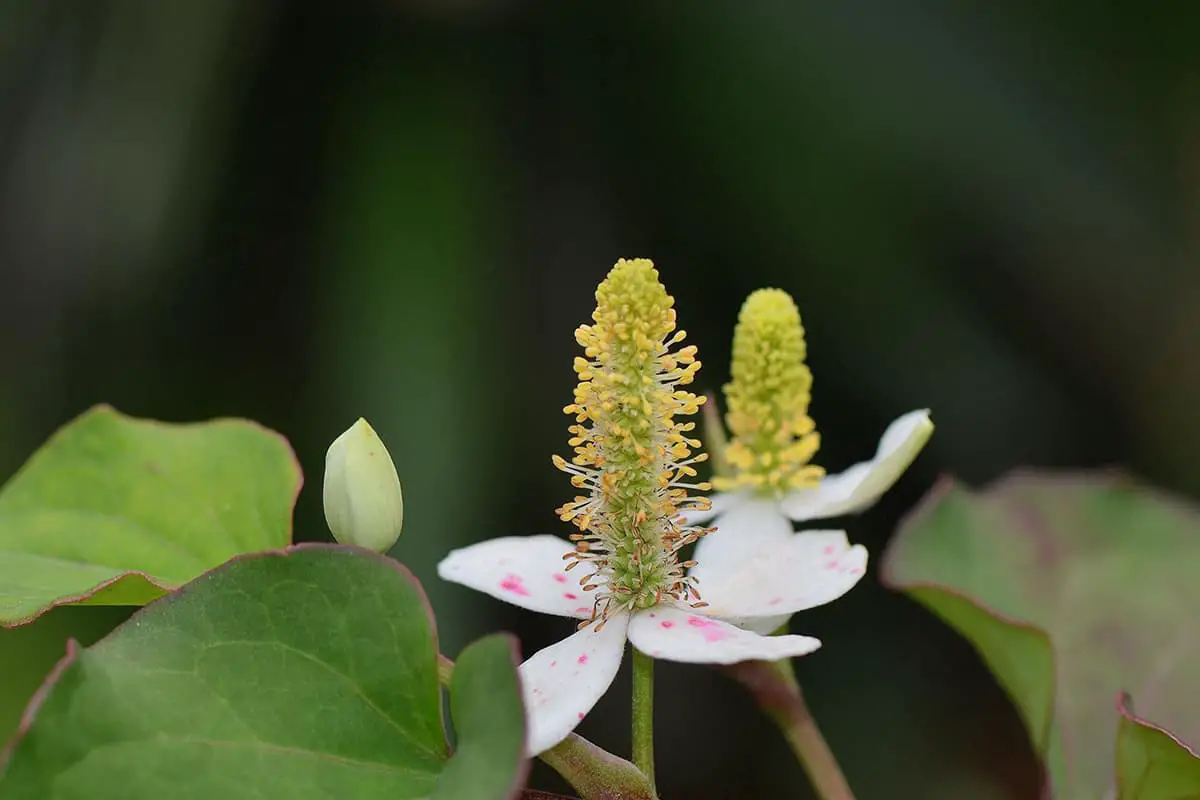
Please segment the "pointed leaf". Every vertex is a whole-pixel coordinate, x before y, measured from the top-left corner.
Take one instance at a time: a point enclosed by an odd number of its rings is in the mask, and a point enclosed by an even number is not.
[[[1118,800],[1200,800],[1200,756],[1165,730],[1136,717],[1128,707],[1129,699],[1126,695],[1121,702],[1121,717],[1117,749],[1118,779]]]
[[[1115,782],[1114,747],[1120,721],[1114,701],[1124,690],[1132,693],[1147,717],[1190,740],[1200,742],[1200,692],[1195,692],[1195,677],[1200,671],[1200,632],[1192,618],[1200,600],[1200,513],[1182,502],[1114,475],[1023,473],[976,494],[951,483],[938,487],[902,526],[883,562],[884,579],[930,608],[972,642],[1014,700],[1050,772],[1056,798],[1093,798],[1109,793]]]
[[[318,800],[383,797],[400,800],[430,797],[448,759],[436,665],[437,649],[431,613],[418,582],[397,562],[367,551],[333,545],[300,545],[285,551],[245,556],[219,568],[139,612],[107,638],[87,650],[72,649],[27,711],[22,733],[10,748],[0,781],[0,800],[31,798],[54,800],[198,800],[202,798]],[[509,651],[502,669],[491,645],[485,646],[463,679],[469,686],[457,703],[472,762],[490,770],[488,779],[507,788],[525,764],[510,742],[524,736],[510,705],[517,680]],[[487,701],[501,711],[492,728],[470,722],[483,713],[468,700],[477,681],[497,694]]]
[[[438,781],[432,800],[489,800],[513,796],[523,783],[528,762],[524,757],[525,719],[519,680],[516,669],[519,659],[515,639],[507,635],[492,635],[469,645],[460,655],[454,670],[450,690],[450,710],[457,738],[457,751]]]
[[[302,479],[294,455],[284,438],[251,422],[231,419],[191,424],[173,424],[130,418],[106,406],[95,407],[61,429],[0,489],[0,626],[27,622],[54,606],[72,604],[142,605],[238,554],[285,546],[291,539],[291,513]]]

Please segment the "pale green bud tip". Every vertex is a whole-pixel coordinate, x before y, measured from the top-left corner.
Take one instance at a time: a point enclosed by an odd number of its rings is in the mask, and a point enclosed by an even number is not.
[[[378,552],[386,552],[396,542],[401,532],[403,520],[403,500],[400,482],[390,454],[375,431],[365,419],[359,418],[352,426],[334,440],[327,452],[323,492],[324,511],[327,523],[334,537],[339,543],[359,546]]]

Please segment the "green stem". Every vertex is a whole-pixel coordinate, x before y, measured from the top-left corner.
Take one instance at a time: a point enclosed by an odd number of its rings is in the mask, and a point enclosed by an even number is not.
[[[657,800],[657,795],[649,780],[634,764],[608,752],[576,734],[571,734],[564,741],[541,754],[538,758],[552,768],[571,784],[584,800]]]
[[[775,721],[822,800],[854,800],[854,796],[832,752],[820,731],[805,702],[790,660],[774,662],[753,661],[734,665],[727,671],[751,692],[764,712]]]
[[[632,710],[632,744],[633,762],[649,780],[652,786],[655,782],[654,767],[653,694],[654,690],[653,679],[654,660],[634,647],[632,671],[633,675]]]
[[[573,732],[561,743],[541,754],[537,757],[556,771],[579,792],[582,800],[658,800],[651,782],[633,764],[602,749]],[[446,687],[450,686],[455,664],[446,656],[439,654],[437,667],[439,682]]]

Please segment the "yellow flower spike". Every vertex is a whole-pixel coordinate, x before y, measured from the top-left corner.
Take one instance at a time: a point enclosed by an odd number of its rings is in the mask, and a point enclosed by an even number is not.
[[[593,324],[580,326],[574,334],[585,355],[573,361],[579,381],[572,404],[563,409],[577,423],[569,427],[573,458],[552,457],[557,468],[571,475],[572,486],[590,491],[557,509],[561,518],[573,522],[580,532],[571,535],[576,544],[568,569],[585,562],[592,571],[584,580],[600,576],[592,617],[583,624],[602,624],[612,612],[647,608],[668,597],[695,604],[699,597],[677,552],[703,535],[706,529],[683,524],[681,512],[707,508],[707,499],[689,497],[689,490],[708,491],[709,484],[688,482],[707,455],[693,453],[700,443],[684,435],[695,426],[675,419],[698,412],[705,399],[677,387],[691,383],[701,365],[693,345],[670,351],[687,336],[676,328],[674,301],[660,282],[653,264],[646,259],[619,260],[597,290]]]
[[[749,489],[762,493],[782,494],[792,490],[816,487],[826,471],[810,463],[821,443],[814,421],[807,415],[813,376],[805,364],[806,349],[799,311],[789,294],[779,289],[761,289],[751,294],[742,306],[734,335],[731,382],[724,387],[727,406],[726,420],[732,436],[724,457],[734,474],[715,478],[713,483],[721,491]]]

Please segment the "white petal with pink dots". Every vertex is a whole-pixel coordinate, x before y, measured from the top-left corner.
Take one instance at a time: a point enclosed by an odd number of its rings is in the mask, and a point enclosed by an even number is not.
[[[570,543],[552,535],[499,537],[468,547],[451,551],[438,565],[438,574],[442,579],[463,585],[520,607],[543,613],[579,618],[590,617],[594,603],[594,591],[583,591],[578,580],[587,574],[580,568],[565,573],[563,555],[574,550]]]
[[[713,581],[703,589],[703,599],[709,604],[704,613],[726,619],[742,621],[758,617],[784,616],[833,601],[851,589],[865,574],[868,555],[865,547],[849,545],[844,531],[811,531],[791,535],[786,541],[761,549],[737,570],[718,581]]]
[[[776,660],[807,654],[819,648],[821,643],[815,638],[794,635],[763,636],[681,607],[664,604],[635,614],[629,626],[629,639],[640,651],[655,658],[688,663],[731,664],[751,660]]]
[[[535,756],[559,743],[573,731],[613,682],[623,656],[629,617],[625,614],[612,615],[598,633],[593,625],[580,630],[563,640],[539,651],[520,666],[519,671],[527,717],[526,747],[529,756]]]
[[[785,496],[781,502],[781,510],[793,521],[798,522],[813,519],[834,517],[865,510],[876,502],[899,478],[916,457],[931,435],[934,427],[927,409],[907,413],[894,421],[882,436],[874,459],[856,464],[839,474],[827,475],[815,488],[794,491]]]

